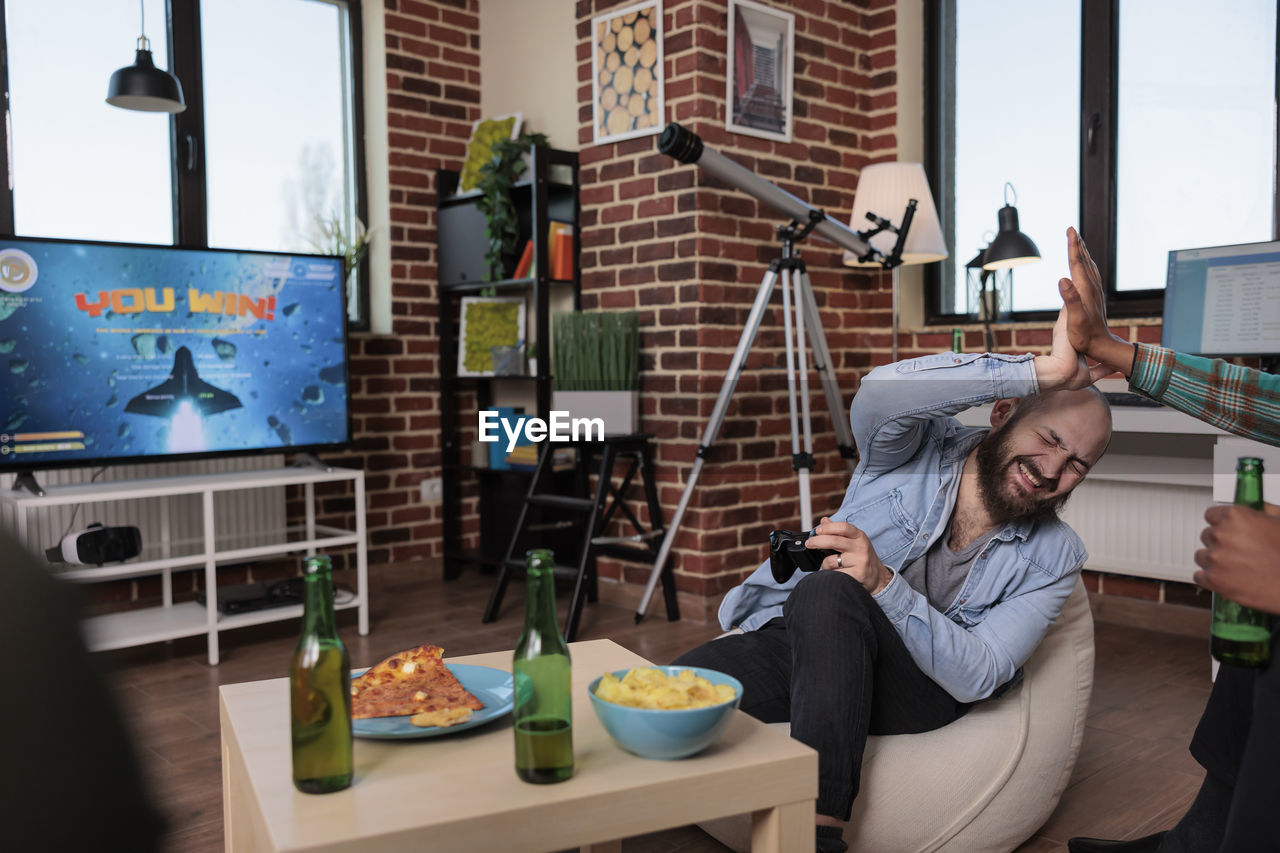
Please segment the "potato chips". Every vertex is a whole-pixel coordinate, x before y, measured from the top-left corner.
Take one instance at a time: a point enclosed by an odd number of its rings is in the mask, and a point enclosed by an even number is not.
[[[640,667],[629,670],[621,680],[609,672],[602,676],[595,695],[600,699],[624,706],[649,709],[681,710],[705,707],[731,701],[737,694],[731,685],[715,685],[687,669],[674,676],[655,668]]]

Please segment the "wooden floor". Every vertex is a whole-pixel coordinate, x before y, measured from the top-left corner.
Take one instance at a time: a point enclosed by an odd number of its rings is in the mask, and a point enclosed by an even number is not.
[[[1099,623],[1096,631],[1097,661],[1093,699],[1082,751],[1070,786],[1052,817],[1018,853],[1066,851],[1065,839],[1080,834],[1114,838],[1135,837],[1172,825],[1190,803],[1203,775],[1185,749],[1210,689],[1207,643],[1196,639]],[[218,685],[285,675],[298,628],[296,620],[221,634],[221,664],[209,667],[203,638],[98,654],[95,658],[113,674],[119,699],[132,726],[157,799],[170,820],[169,849],[173,853],[212,853],[223,848],[217,696]],[[365,638],[356,634],[354,610],[339,613],[340,630],[355,666],[368,666],[399,650],[428,641],[444,646],[448,656],[512,649],[523,621],[523,585],[512,583],[500,618],[487,626],[479,621],[493,578],[469,572],[457,581],[444,582],[435,566],[412,567],[371,571],[371,633]],[[577,639],[609,638],[656,663],[666,663],[683,651],[720,633],[718,626],[664,619],[659,599],[646,620],[637,626],[631,609],[603,604],[587,605]],[[623,845],[624,853],[709,853],[728,849],[693,827],[628,839]]]

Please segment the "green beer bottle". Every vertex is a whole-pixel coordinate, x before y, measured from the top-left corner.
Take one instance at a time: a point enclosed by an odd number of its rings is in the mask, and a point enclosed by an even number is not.
[[[1213,610],[1211,632],[1211,655],[1220,662],[1245,667],[1262,667],[1268,663],[1270,655],[1269,614],[1238,604],[1214,592],[1213,597]],[[1263,461],[1254,457],[1240,457],[1238,461],[1235,504],[1262,511],[1264,506],[1262,477]]]
[[[290,663],[290,697],[293,780],[296,788],[305,793],[326,793],[349,788],[353,777],[353,747],[349,655],[337,633],[334,612],[330,557],[313,556],[304,559],[304,610],[301,636]]]
[[[952,352],[957,353],[963,353],[963,330],[959,328],[953,328],[952,337]]]
[[[527,783],[550,783],[564,781],[572,776],[573,768],[571,665],[569,651],[558,626],[555,602],[553,554],[548,549],[527,551],[527,600],[525,624],[515,650],[513,668],[515,695],[514,705],[515,765],[517,775]]]

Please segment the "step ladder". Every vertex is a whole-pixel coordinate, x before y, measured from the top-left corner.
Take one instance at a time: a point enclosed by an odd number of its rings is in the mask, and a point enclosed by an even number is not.
[[[576,566],[555,564],[555,577],[574,578],[574,589],[564,628],[565,641],[574,642],[584,598],[594,603],[598,597],[596,567],[597,555],[653,565],[665,532],[654,476],[650,434],[609,435],[601,441],[547,442],[541,446],[537,465],[482,620],[487,623],[496,620],[512,571],[525,567],[524,555],[514,552],[530,521],[530,507],[546,507],[583,518],[584,540]],[[583,495],[592,492],[588,485],[593,456],[599,456],[596,487],[590,497],[564,495],[545,491],[556,449],[572,447],[576,450],[579,490]],[[641,476],[651,527],[646,530],[624,498],[637,473]],[[662,568],[661,579],[669,622],[680,619],[674,579],[669,563]],[[601,534],[619,511],[636,531],[632,536],[606,537]],[[622,459],[630,462],[618,486],[613,483],[615,463]]]

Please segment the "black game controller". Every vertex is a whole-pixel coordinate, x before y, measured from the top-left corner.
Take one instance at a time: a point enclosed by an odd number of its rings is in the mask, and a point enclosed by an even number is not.
[[[805,543],[811,534],[807,532],[801,533],[785,530],[776,530],[770,533],[770,566],[772,575],[776,582],[780,584],[787,582],[797,569],[805,573],[819,570],[825,558],[838,553],[836,550],[807,548]]]

